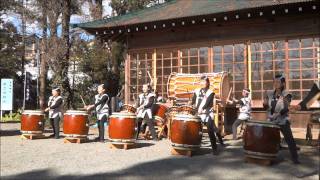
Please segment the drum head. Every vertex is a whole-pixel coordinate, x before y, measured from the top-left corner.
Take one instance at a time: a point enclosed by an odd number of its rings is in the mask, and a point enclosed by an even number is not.
[[[172,112],[173,111],[177,112],[181,110],[179,106],[173,106],[169,108],[168,111],[168,112]]]
[[[251,120],[245,123],[247,124],[245,125],[250,126],[260,126],[267,127],[276,128],[280,128],[278,125],[268,121],[257,121]]]
[[[44,115],[44,113],[42,111],[38,110],[24,110],[22,114],[36,115]]]
[[[132,113],[136,112],[137,109],[132,105],[129,104],[125,104],[121,107],[121,111],[128,111]]]
[[[136,118],[136,114],[128,112],[115,112],[109,117],[112,118],[120,117],[125,118]]]
[[[201,118],[198,116],[187,114],[183,114],[177,113],[179,114],[175,114],[173,117],[173,120],[189,121],[192,121],[201,122]]]
[[[65,114],[64,112],[65,115],[87,115],[89,114],[85,111],[75,110],[67,110]]]

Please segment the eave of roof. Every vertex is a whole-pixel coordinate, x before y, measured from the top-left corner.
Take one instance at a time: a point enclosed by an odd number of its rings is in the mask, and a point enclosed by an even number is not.
[[[112,17],[113,18],[102,19],[84,23],[74,25],[74,27],[78,27],[87,30],[91,29],[110,28],[140,24],[167,20],[209,15],[215,14],[232,12],[237,11],[248,9],[252,9],[269,7],[282,5],[316,1],[317,0],[266,0],[268,1],[260,0],[256,1],[252,0],[230,0],[226,1],[210,0],[202,0],[198,1],[194,0],[173,0],[168,2],[158,5],[129,13],[125,15]]]

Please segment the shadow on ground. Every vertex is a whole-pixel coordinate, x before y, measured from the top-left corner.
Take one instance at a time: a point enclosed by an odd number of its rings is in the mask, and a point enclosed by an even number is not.
[[[14,136],[21,135],[20,130],[0,130],[0,136]]]
[[[37,170],[10,176],[1,177],[4,179],[62,179],[76,179],[80,180],[91,179],[170,179],[174,178],[181,179],[187,178],[191,179],[195,178],[208,179],[241,179],[245,177],[252,179],[264,179],[268,177],[267,172],[280,179],[292,179],[292,177],[299,178],[306,178],[319,174],[318,167],[311,163],[307,163],[314,161],[308,156],[303,157],[303,164],[296,167],[290,163],[282,163],[283,159],[280,158],[279,162],[272,166],[261,166],[254,164],[248,164],[244,162],[241,148],[225,148],[219,156],[213,156],[209,153],[212,151],[208,148],[202,148],[194,157],[170,156],[169,158],[137,164],[127,168],[117,171],[84,175],[60,175],[52,169]],[[284,156],[289,157],[288,152],[281,152],[279,156]]]

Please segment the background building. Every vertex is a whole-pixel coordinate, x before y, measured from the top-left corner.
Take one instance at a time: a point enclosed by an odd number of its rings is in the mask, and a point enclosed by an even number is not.
[[[265,91],[273,88],[272,81],[275,74],[284,73],[287,79],[287,88],[294,96],[292,104],[298,104],[308,92],[314,82],[319,82],[320,53],[319,49],[320,23],[319,17],[320,1],[308,0],[247,1],[232,0],[224,1],[194,1],[174,0],[166,3],[121,16],[80,24],[78,26],[106,40],[125,41],[128,49],[126,60],[126,94],[125,101],[130,104],[141,91],[142,85],[148,81],[147,71],[151,72],[156,83],[156,89],[160,95],[166,97],[168,76],[173,72],[192,73],[216,72],[225,71],[229,72],[233,89],[236,97],[240,97],[243,88],[250,88],[252,92],[253,106],[260,109]],[[314,103],[312,107],[319,107],[319,103]]]

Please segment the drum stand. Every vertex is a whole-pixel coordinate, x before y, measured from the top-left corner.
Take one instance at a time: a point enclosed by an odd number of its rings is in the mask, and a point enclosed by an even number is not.
[[[22,139],[26,139],[31,140],[43,138],[45,136],[42,134],[22,134],[21,137]]]
[[[21,138],[24,139],[28,139],[30,140],[42,138],[44,137],[44,135],[42,131],[20,131],[21,133]]]
[[[192,156],[194,151],[190,150],[185,150],[179,149],[171,148],[171,154],[174,155],[179,155],[191,157]]]
[[[110,143],[109,146],[110,149],[122,149],[127,150],[133,147],[134,147],[134,143],[130,144],[131,143],[120,144],[116,144]]]
[[[269,159],[262,159],[254,158],[246,156],[245,157],[245,162],[248,163],[252,163],[265,166],[270,166],[272,164],[273,160]]]
[[[87,136],[66,136],[64,139],[64,143],[76,143],[78,144],[83,143],[88,141]]]

